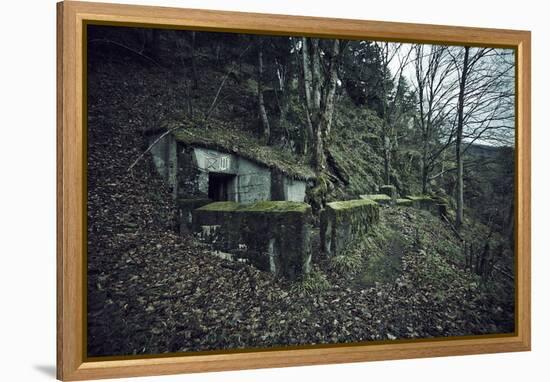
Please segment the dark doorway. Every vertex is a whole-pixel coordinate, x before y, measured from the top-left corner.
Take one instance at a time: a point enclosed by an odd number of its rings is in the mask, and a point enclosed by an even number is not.
[[[230,183],[236,176],[231,174],[215,173],[209,173],[208,197],[215,201],[228,201]]]

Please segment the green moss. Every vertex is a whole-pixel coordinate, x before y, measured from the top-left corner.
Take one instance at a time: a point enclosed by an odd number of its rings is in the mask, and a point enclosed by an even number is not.
[[[250,204],[241,204],[239,209],[239,211],[260,212],[293,212],[291,211],[300,212],[307,212],[311,208],[308,204],[300,202],[284,201],[261,201]]]
[[[433,200],[430,196],[426,195],[420,195],[414,196],[408,195],[410,196],[406,196],[406,200],[407,199],[414,201],[431,201]]]
[[[378,204],[374,201],[369,199],[357,199],[359,200],[340,201],[328,203],[327,206],[328,206],[334,210],[341,210],[350,209],[363,206],[375,206]]]
[[[198,210],[205,211],[209,211],[228,212],[232,211],[239,212],[296,212],[305,213],[311,208],[308,204],[299,202],[285,201],[261,201],[253,203],[246,203],[248,204],[227,201],[225,202],[215,202],[202,207]]]
[[[205,211],[233,211],[237,210],[239,204],[235,202],[213,202],[215,203],[211,203],[199,208],[198,210]]]
[[[391,201],[392,199],[391,197],[385,194],[367,194],[365,195],[360,195],[360,197],[361,199],[377,201]]]

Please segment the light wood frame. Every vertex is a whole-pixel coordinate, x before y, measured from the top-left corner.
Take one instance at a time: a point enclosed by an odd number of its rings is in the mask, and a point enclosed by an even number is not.
[[[57,4],[57,296],[57,377],[63,380],[75,380],[273,367],[472,354],[531,350],[530,310],[530,122],[530,31],[520,31],[305,17],[95,3],[66,1]],[[85,357],[85,306],[86,194],[85,105],[83,27],[87,21],[126,23],[159,27],[248,33],[370,39],[395,41],[507,47],[516,50],[516,225],[516,332],[512,335],[406,341],[380,342],[350,346],[331,346],[282,350],[250,350],[238,352],[160,356],[93,361]]]

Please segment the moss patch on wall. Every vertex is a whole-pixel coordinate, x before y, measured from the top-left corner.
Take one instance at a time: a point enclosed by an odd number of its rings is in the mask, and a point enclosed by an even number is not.
[[[379,204],[384,204],[388,205],[392,203],[392,198],[389,196],[385,194],[368,194],[364,195],[360,195],[360,199],[371,200],[376,202]]]
[[[375,201],[367,199],[343,201],[328,203],[325,208],[321,213],[321,224],[320,228],[321,246],[323,253],[327,256],[332,257],[343,253],[348,245],[361,238],[366,234],[370,226],[379,220],[379,205]]]
[[[440,216],[446,216],[448,212],[448,205],[445,199],[437,196],[433,197],[428,195],[420,195],[418,196],[407,196],[407,199],[411,200],[413,207],[420,209],[426,210]]]
[[[262,270],[271,272],[278,276],[293,280],[299,278],[310,271],[311,263],[311,253],[310,236],[312,216],[310,206],[305,203],[285,201],[262,201],[248,204],[244,204],[233,202],[215,202],[202,207],[194,211],[193,218],[193,229],[201,239],[213,245],[215,249],[233,254],[237,258],[243,259]]]
[[[429,202],[433,201],[433,199],[428,195],[417,195],[415,196],[410,195],[406,196],[406,199],[409,199],[416,202],[424,201]]]
[[[396,200],[396,205],[399,206],[413,206],[413,201],[410,199],[404,199],[400,198]]]
[[[224,201],[222,202],[214,202],[200,208],[203,211],[223,211],[246,212],[299,212],[304,213],[309,212],[311,208],[308,204],[300,202],[284,201],[260,201],[252,203],[240,203],[228,201]]]

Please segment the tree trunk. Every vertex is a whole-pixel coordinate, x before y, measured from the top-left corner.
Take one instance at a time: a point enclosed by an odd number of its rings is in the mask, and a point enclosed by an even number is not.
[[[304,90],[306,105],[308,132],[312,138],[313,156],[313,162],[316,170],[319,174],[326,169],[326,153],[325,155],[326,141],[329,136],[332,123],[334,108],[334,101],[338,77],[337,76],[337,71],[339,59],[339,40],[334,40],[330,54],[329,70],[327,74],[324,74],[321,69],[321,57],[319,43],[319,39],[309,38],[302,38],[302,62],[304,81]]]
[[[269,121],[265,107],[264,99],[263,94],[263,54],[260,41],[258,52],[258,76],[257,81],[258,101],[259,113],[262,125],[263,133],[263,138],[267,144],[270,139],[270,126]]]
[[[456,220],[455,224],[457,228],[460,228],[463,223],[464,209],[464,170],[462,145],[464,122],[464,99],[467,75],[468,75],[469,51],[469,47],[465,47],[463,66],[460,80],[458,104],[458,117],[456,137],[456,154],[457,176],[456,205],[457,205]]]
[[[383,143],[383,148],[384,170],[384,180],[385,184],[390,184],[390,180],[391,158],[391,145],[390,138],[386,135],[385,130],[382,137]]]
[[[198,87],[198,78],[196,66],[195,49],[196,35],[195,31],[191,31],[191,65],[193,80],[193,89],[197,89]]]

